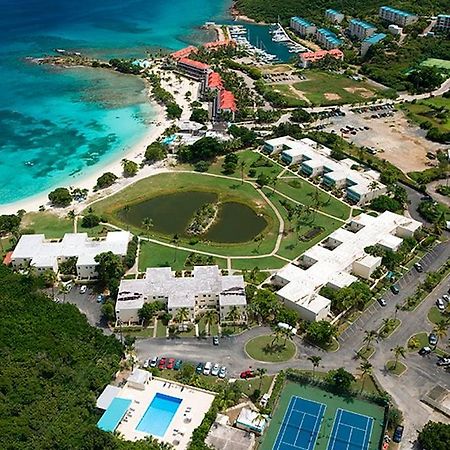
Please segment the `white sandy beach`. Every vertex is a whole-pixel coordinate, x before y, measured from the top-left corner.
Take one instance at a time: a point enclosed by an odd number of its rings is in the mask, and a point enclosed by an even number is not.
[[[144,166],[134,177],[124,178],[122,174],[121,160],[125,158],[136,162],[140,164],[143,160],[146,147],[151,143],[161,137],[165,130],[177,121],[168,120],[165,115],[165,108],[151,100],[156,112],[154,122],[145,136],[125,153],[118,155],[117,159],[105,165],[100,164],[95,172],[88,174],[80,173],[78,177],[70,182],[66,187],[81,188],[89,189],[89,196],[85,201],[73,204],[66,208],[51,208],[48,199],[48,194],[51,190],[8,204],[0,205],[0,214],[12,214],[22,209],[27,212],[38,211],[42,204],[46,210],[51,210],[56,213],[64,215],[73,208],[79,214],[87,205],[104,197],[109,196],[142,179],[160,172],[169,170],[164,161]],[[180,78],[169,72],[158,73],[162,78],[162,86],[173,94],[177,103],[183,110],[181,120],[188,120],[192,111],[189,102],[186,98],[186,92],[191,92],[191,101],[195,101],[198,97],[199,83],[184,78]],[[106,172],[111,172],[120,177],[115,184],[108,188],[94,193],[93,189],[99,176]]]

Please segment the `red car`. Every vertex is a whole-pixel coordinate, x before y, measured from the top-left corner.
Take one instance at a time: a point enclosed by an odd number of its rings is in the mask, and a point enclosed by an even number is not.
[[[175,359],[173,358],[169,358],[166,366],[167,369],[173,369],[175,363]]]
[[[240,378],[242,379],[246,379],[255,377],[255,372],[254,374],[253,370],[246,370],[242,372],[241,371]]]
[[[166,358],[164,357],[160,359],[158,364],[158,368],[160,369],[164,369],[165,367],[166,362]]]

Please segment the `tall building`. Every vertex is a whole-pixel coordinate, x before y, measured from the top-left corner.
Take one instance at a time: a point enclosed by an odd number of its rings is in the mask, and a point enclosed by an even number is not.
[[[317,28],[314,24],[305,19],[298,17],[291,17],[290,23],[290,27],[295,31],[302,36],[306,36],[315,33]]]
[[[435,28],[439,31],[450,31],[450,15],[447,15],[441,14],[437,16],[437,20]]]
[[[198,81],[205,82],[210,71],[210,66],[206,64],[186,57],[181,57],[177,62],[177,67],[184,75],[192,78]]]
[[[355,36],[359,39],[363,39],[375,33],[376,29],[374,25],[358,19],[352,19],[349,24],[348,30],[351,36]]]
[[[376,44],[382,41],[386,36],[386,34],[382,33],[376,33],[366,38],[362,41],[361,48],[361,56],[364,56],[372,45]]]
[[[318,42],[327,50],[337,48],[343,44],[342,40],[337,37],[336,34],[329,30],[324,28],[321,28],[316,31],[315,37]]]
[[[327,9],[325,13],[325,16],[327,20],[333,23],[341,23],[345,17],[343,13],[340,12],[333,9]]]
[[[379,17],[389,22],[394,23],[403,27],[413,23],[418,20],[418,16],[414,14],[404,11],[387,6],[382,6],[379,10]]]

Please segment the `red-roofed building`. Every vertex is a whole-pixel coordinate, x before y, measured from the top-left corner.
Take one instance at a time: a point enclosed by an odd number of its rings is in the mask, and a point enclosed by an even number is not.
[[[215,72],[212,72],[208,74],[207,87],[212,90],[214,89],[218,90],[222,90],[223,88],[223,81],[219,73]]]
[[[207,77],[210,70],[210,66],[204,63],[187,58],[183,57],[177,61],[177,68],[182,71],[185,75],[200,81],[206,82]]]
[[[237,110],[235,98],[234,94],[230,91],[223,89],[219,91],[216,99],[214,103],[214,117],[216,117],[222,113],[225,112],[231,113],[234,121],[235,113]]]
[[[299,54],[300,63],[303,68],[305,68],[329,55],[339,60],[344,60],[344,55],[342,51],[338,49],[332,49],[330,50],[323,50],[315,52],[307,52]]]
[[[195,53],[199,50],[194,46],[189,46],[185,48],[184,48],[172,53],[170,56],[175,60],[179,60],[179,59],[187,57],[192,53]]]
[[[211,50],[216,49],[222,47],[231,46],[235,47],[237,43],[233,40],[227,39],[224,40],[220,40],[211,42],[209,42],[203,45],[204,48]]]
[[[9,265],[11,264],[13,251],[8,251],[10,252],[7,252],[3,260],[3,264],[5,265]]]

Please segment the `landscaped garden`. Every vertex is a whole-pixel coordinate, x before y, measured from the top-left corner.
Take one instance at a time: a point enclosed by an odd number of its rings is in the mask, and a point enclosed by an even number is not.
[[[246,353],[252,358],[259,361],[268,362],[278,362],[287,361],[296,355],[296,347],[291,341],[286,338],[270,335],[262,335],[254,338],[247,342],[245,348]]]

